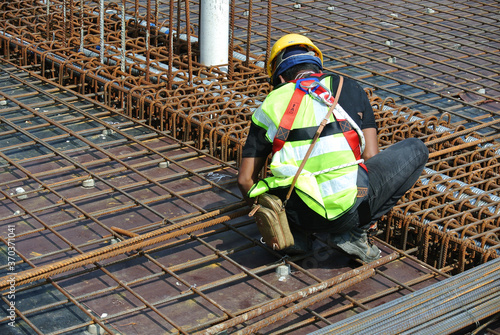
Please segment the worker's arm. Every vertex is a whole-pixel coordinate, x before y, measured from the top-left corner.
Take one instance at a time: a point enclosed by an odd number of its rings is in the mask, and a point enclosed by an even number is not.
[[[362,157],[365,161],[379,153],[378,141],[376,128],[367,128],[362,130],[365,138],[365,149],[362,155]]]
[[[252,199],[248,198],[247,194],[250,189],[258,180],[258,176],[260,171],[265,163],[266,159],[265,157],[244,157],[242,161],[241,165],[239,169],[238,180],[237,179],[239,189],[248,205],[250,206],[254,203]]]

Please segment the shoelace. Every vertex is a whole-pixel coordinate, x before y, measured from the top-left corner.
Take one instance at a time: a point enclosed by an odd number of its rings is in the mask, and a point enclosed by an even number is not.
[[[375,235],[376,237],[376,231],[378,230],[374,229],[370,228],[369,230],[368,228],[367,235],[367,240],[370,245],[372,245],[374,244],[374,240],[373,239]]]

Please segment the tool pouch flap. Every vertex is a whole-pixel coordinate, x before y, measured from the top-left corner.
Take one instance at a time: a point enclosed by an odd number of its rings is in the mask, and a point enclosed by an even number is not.
[[[263,193],[257,197],[257,203],[253,207],[250,215],[255,217],[259,231],[261,234],[264,242],[275,250],[281,250],[294,245],[294,240],[289,227],[288,222],[284,208],[282,206],[282,201],[276,196],[267,193]]]

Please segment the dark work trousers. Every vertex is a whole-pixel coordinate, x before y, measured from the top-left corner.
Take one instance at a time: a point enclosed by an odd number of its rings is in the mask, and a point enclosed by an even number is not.
[[[394,206],[398,201],[414,184],[419,178],[428,159],[428,149],[420,139],[409,138],[390,146],[368,160],[364,163],[368,169],[369,185],[368,202],[371,215],[371,222],[360,228],[367,229]],[[340,217],[332,221],[327,220],[309,208],[294,191],[286,206],[287,215],[291,229],[294,233],[300,231],[308,233],[318,232],[343,233],[359,226],[359,216],[358,209],[352,209]],[[284,200],[288,189],[271,191]]]

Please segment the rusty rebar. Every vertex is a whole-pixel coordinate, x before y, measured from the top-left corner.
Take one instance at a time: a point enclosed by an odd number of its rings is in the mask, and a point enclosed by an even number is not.
[[[380,259],[334,277],[313,285],[282,298],[272,301],[267,304],[249,312],[245,313],[227,321],[216,325],[196,334],[216,334],[231,327],[233,327],[273,310],[275,310],[281,307],[325,290],[333,286],[338,285],[357,276],[363,276],[365,272],[373,275],[374,268],[381,266],[394,260],[400,255],[397,253],[393,253]],[[323,295],[328,297],[334,293]],[[258,330],[259,328],[253,329]]]
[[[241,208],[242,202],[219,210],[213,211],[204,215],[162,228],[149,233],[140,235],[127,240],[121,241],[115,244],[88,252],[57,263],[47,265],[24,271],[16,274],[16,285],[20,285],[31,282],[64,272],[105,259],[111,258],[124,253],[132,251],[163,242],[166,240],[209,227],[235,218],[243,215],[248,214],[249,210],[245,209],[232,214],[228,214],[220,218],[211,220],[207,222],[190,226],[194,222],[239,208]],[[0,279],[0,291],[9,286],[9,275]],[[174,232],[170,231],[181,228],[183,229]],[[167,234],[164,236],[160,235]]]

